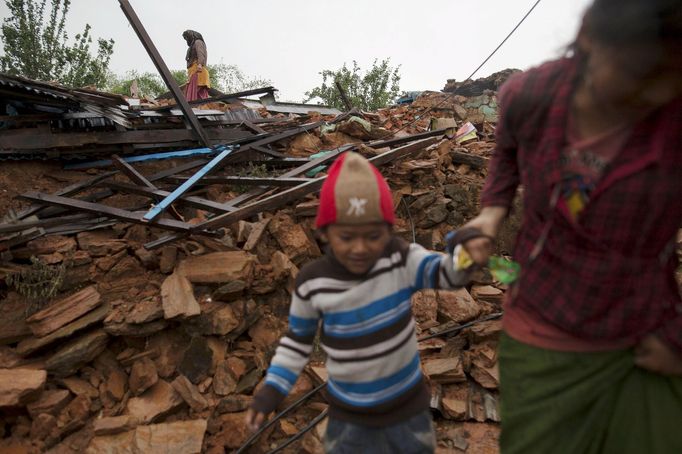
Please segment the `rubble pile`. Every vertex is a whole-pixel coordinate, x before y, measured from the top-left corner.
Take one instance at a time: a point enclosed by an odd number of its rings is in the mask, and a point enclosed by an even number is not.
[[[324,176],[324,165],[310,177],[283,177],[284,169],[262,165],[231,164],[184,198],[192,203],[173,205],[174,215],[193,227],[216,219],[207,207],[224,204],[250,193],[244,179],[268,179],[293,195],[277,199],[279,191],[262,189],[254,199],[264,209],[232,208],[228,221],[215,230],[188,230],[173,240],[158,244],[168,233],[162,224],[129,222],[103,212],[106,222],[70,225],[48,233],[52,205],[42,206],[31,235],[11,229],[11,215],[0,226],[0,436],[0,452],[144,452],[223,453],[238,449],[248,438],[243,416],[286,327],[290,296],[299,267],[324,253],[312,226],[318,202],[313,190],[302,190]],[[477,107],[468,108],[459,98],[443,103],[442,94],[424,93],[413,105],[394,107],[371,113],[353,112],[341,118],[316,114],[282,118],[264,111],[260,114],[288,122],[288,128],[324,123],[273,142],[272,151],[306,162],[318,153],[350,146],[368,157],[378,159],[394,193],[397,235],[436,250],[444,248],[444,235],[475,215],[488,158],[494,148],[492,123]],[[431,336],[499,312],[505,288],[481,271],[469,288],[452,291],[422,291],[412,299],[420,338],[423,370],[430,382],[440,452],[495,452],[499,430],[497,348],[500,320],[483,321],[451,335]],[[111,173],[111,167],[61,171],[58,163],[40,163],[46,169],[33,180],[9,181],[0,175],[0,188],[19,194],[32,190],[53,191],[78,181]],[[248,452],[266,452],[294,435],[326,407],[323,393],[317,393],[296,410],[279,420],[258,439]],[[283,405],[283,409],[325,381],[324,353],[316,348],[311,362]],[[158,202],[138,193],[112,193],[98,200],[112,209],[148,205]],[[283,452],[321,452],[324,421]],[[146,176],[182,166],[183,160],[135,164],[136,171]],[[49,281],[60,283],[56,293],[38,286],[46,265],[54,272]],[[27,204],[17,198],[7,207],[10,214],[26,210]],[[116,173],[110,180],[120,186],[130,178]],[[0,172],[10,174],[13,166],[27,166],[31,163],[9,163]],[[89,198],[102,188],[88,188],[81,196]],[[474,122],[479,132],[472,135],[466,121]],[[185,172],[173,175],[180,182]]]
[[[455,93],[459,95],[469,97],[478,96],[486,92],[497,92],[504,82],[513,74],[520,72],[518,69],[507,69],[494,73],[489,76],[473,80],[471,79],[459,82],[454,79],[448,79],[446,84],[443,89],[443,92],[450,93]]]

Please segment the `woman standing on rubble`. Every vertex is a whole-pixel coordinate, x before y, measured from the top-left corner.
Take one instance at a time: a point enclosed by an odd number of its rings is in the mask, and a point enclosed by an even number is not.
[[[480,216],[468,223],[494,238],[511,205],[518,185],[523,184],[523,220],[513,255],[523,268],[519,279],[507,294],[500,352],[502,424],[501,447],[503,453],[682,453],[682,303],[676,279],[676,234],[682,222],[682,0],[596,0],[586,14],[570,56],[537,67],[510,79],[500,92],[501,114],[497,129],[497,147],[482,196]],[[489,239],[474,239],[465,245],[475,262],[486,264],[493,247]]]
[[[207,51],[205,42],[201,34],[192,30],[185,30],[182,35],[187,43],[188,47],[186,58],[188,77],[188,81],[185,88],[185,96],[188,101],[192,101],[198,99],[204,99],[209,97],[210,82],[209,73],[207,67]]]

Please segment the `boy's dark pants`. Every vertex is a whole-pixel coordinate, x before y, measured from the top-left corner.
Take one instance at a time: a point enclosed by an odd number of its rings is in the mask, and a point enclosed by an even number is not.
[[[325,454],[392,454],[396,453],[407,454],[432,454],[435,450],[436,442],[431,413],[426,411],[398,424],[386,427],[367,427],[329,418],[324,440]]]

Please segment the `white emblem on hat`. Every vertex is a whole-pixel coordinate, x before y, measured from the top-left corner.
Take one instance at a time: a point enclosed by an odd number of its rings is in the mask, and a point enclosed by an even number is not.
[[[369,200],[355,197],[351,197],[353,198],[349,198],[349,202],[350,206],[347,212],[347,215],[361,216],[365,214],[365,206]]]

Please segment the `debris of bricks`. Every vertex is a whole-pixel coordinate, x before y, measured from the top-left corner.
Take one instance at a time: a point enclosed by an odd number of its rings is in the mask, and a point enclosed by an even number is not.
[[[425,91],[412,103],[371,112],[323,113],[272,113],[265,106],[255,111],[237,99],[211,102],[206,120],[221,135],[242,142],[218,168],[199,179],[150,222],[142,217],[162,205],[165,198],[214,158],[215,154],[132,161],[130,156],[145,156],[138,142],[118,142],[113,158],[109,147],[76,145],[113,134],[95,129],[84,132],[57,118],[45,120],[29,113],[18,115],[1,145],[0,190],[3,194],[0,230],[0,422],[0,450],[12,452],[232,452],[243,446],[249,436],[243,418],[286,325],[291,290],[299,267],[323,253],[313,227],[319,186],[334,155],[352,148],[379,164],[395,195],[396,234],[432,249],[444,249],[444,235],[473,217],[494,144],[495,92],[468,97]],[[468,288],[452,291],[422,291],[413,298],[423,370],[430,381],[439,452],[496,453],[499,432],[497,342],[501,327],[497,316],[506,287],[481,271]],[[316,393],[254,440],[247,452],[267,452],[290,439],[326,408],[324,393]],[[281,408],[285,408],[325,382],[324,352],[318,350]],[[321,453],[325,419],[281,452]],[[25,130],[39,124],[59,147],[23,149],[32,143]],[[72,160],[17,160],[22,154],[67,157]],[[164,118],[144,129],[145,133],[168,127]],[[168,149],[177,149],[196,139],[185,135]],[[93,102],[89,96],[72,94],[82,106]],[[250,120],[231,121],[228,115],[242,115]],[[503,254],[510,249],[504,240],[498,246]],[[142,130],[138,121],[125,134]],[[105,111],[102,124],[114,121]]]

